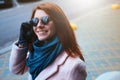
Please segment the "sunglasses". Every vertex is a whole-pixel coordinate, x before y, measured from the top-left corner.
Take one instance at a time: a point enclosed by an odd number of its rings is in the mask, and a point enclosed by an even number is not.
[[[41,23],[45,25],[47,25],[48,24],[50,20],[48,16],[43,16],[41,19]],[[37,18],[32,18],[30,22],[33,26],[37,26],[38,22],[39,22],[39,19]]]

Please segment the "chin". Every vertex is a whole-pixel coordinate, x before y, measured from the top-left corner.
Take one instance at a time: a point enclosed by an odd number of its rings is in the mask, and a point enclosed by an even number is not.
[[[46,40],[48,37],[38,37],[39,40],[42,41]]]

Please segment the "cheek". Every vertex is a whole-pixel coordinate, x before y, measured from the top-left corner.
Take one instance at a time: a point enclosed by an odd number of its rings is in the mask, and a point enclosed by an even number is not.
[[[37,29],[34,27],[33,26],[33,30],[36,35],[35,31]]]

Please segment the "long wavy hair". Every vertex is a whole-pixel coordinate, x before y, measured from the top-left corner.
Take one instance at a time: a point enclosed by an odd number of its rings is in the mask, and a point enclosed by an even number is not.
[[[33,18],[36,11],[36,10],[40,9],[45,11],[50,17],[53,21],[55,25],[56,36],[57,35],[59,37],[64,49],[67,53],[68,55],[72,57],[76,57],[79,56],[84,62],[84,58],[81,51],[80,50],[79,45],[77,43],[74,32],[72,29],[70,24],[62,9],[57,5],[53,3],[47,2],[45,3],[43,3],[35,7],[33,10],[31,18]],[[34,40],[36,37],[36,35],[34,35]]]

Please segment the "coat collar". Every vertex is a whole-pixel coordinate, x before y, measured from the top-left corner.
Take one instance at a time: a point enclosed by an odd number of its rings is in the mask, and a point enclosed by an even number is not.
[[[43,80],[47,80],[45,79],[48,78],[53,75],[55,74],[55,73],[58,69],[59,65],[64,64],[64,63],[68,57],[68,55],[64,50],[55,60],[52,64],[51,64],[38,75],[35,80],[39,80],[39,79]]]

